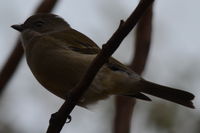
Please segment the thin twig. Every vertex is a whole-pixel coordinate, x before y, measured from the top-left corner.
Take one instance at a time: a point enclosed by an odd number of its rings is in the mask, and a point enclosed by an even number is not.
[[[9,81],[14,73],[22,57],[24,52],[19,39],[17,39],[17,43],[16,43],[15,47],[11,53],[11,54],[7,60],[0,73],[0,93],[1,95],[6,86]],[[59,0],[43,0],[36,10],[34,14],[37,13],[43,13],[41,12],[45,13],[49,12],[53,9],[56,4],[56,2]]]
[[[136,73],[141,74],[143,71],[144,70],[148,55],[150,48],[151,42],[152,22],[152,5],[146,12],[144,16],[142,17],[137,26],[136,34],[136,38],[135,47],[134,57],[130,65],[130,68],[136,72]],[[131,99],[127,97],[122,97],[118,96],[116,99],[116,111],[114,125],[114,133],[129,133],[130,131],[131,121],[132,115],[136,101],[135,99]],[[141,0],[143,1],[145,0]]]
[[[99,54],[96,57],[89,67],[88,69],[80,81],[74,89],[68,98],[61,107],[58,112],[53,115],[53,117],[51,117],[47,133],[59,133],[61,130],[71,112],[80,98],[82,96],[93,80],[98,71],[119,46],[122,41],[132,29],[143,15],[148,7],[152,4],[154,0],[144,0],[146,1],[141,1],[129,18],[124,23],[121,21],[122,22],[117,30],[110,39],[103,47]]]

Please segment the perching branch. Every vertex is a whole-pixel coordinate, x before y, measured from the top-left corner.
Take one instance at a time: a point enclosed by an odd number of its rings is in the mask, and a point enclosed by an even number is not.
[[[119,46],[122,41],[132,29],[144,14],[148,7],[152,4],[154,0],[144,0],[139,3],[135,10],[131,15],[125,22],[121,21],[121,23],[118,29],[108,41],[106,44],[104,44],[102,49],[91,64],[86,72],[80,81],[75,88],[74,88],[69,96],[59,110],[59,111],[52,115],[54,117],[51,117],[49,126],[47,132],[48,133],[59,133],[61,130],[71,112],[80,98],[84,93],[87,89],[93,80],[98,71],[114,52]]]
[[[0,73],[0,93],[1,95],[3,91],[5,88],[5,87],[11,78],[15,71],[22,57],[24,52],[20,41],[18,38],[15,46],[15,47],[11,53],[11,54],[7,60],[7,61],[3,67]],[[43,0],[36,10],[34,14],[39,13],[46,13],[50,12],[55,6],[57,4],[55,3],[59,0]]]
[[[130,68],[136,72],[137,74],[141,74],[143,71],[144,70],[148,55],[150,48],[151,43],[152,23],[152,7],[153,6],[149,7],[144,16],[142,17],[137,26],[136,34],[136,38],[135,47],[134,57],[130,65]],[[116,99],[116,111],[114,125],[114,133],[129,133],[130,131],[131,121],[132,115],[136,101],[135,99],[131,99],[127,97],[122,97],[118,96]],[[144,1],[146,0],[142,0],[140,1]]]

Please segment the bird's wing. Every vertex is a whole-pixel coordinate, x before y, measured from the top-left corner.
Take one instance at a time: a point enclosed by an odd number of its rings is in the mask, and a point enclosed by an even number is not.
[[[67,48],[69,48],[74,51],[85,54],[95,54],[99,53],[100,49],[96,44],[95,42],[94,42],[89,38],[83,34],[73,29],[68,29],[70,30],[64,30],[62,31],[49,34],[48,36],[51,36],[51,38],[55,38],[57,40],[61,41],[61,43],[65,44]]]
[[[99,53],[101,49],[99,48],[95,42],[94,42],[89,38],[83,34],[78,31],[77,31],[73,29],[68,29],[70,30],[65,30],[58,32],[52,33],[47,36],[50,36],[51,38],[55,38],[55,39],[60,41],[68,48],[69,48],[74,51],[84,54],[97,54]],[[128,75],[132,75],[134,72],[129,68],[121,63],[115,59],[111,57],[107,63],[105,65],[110,69],[114,71],[119,71],[127,73]]]
[[[111,57],[108,62],[108,63],[105,64],[109,67],[107,68],[109,68],[114,71],[119,71],[124,72],[129,75],[131,75],[135,73],[129,68],[115,59]]]

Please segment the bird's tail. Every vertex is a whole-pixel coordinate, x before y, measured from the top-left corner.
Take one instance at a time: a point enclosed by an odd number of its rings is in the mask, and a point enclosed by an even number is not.
[[[145,80],[141,80],[141,86],[142,84],[141,92],[144,93],[148,94],[164,99],[168,100],[172,102],[180,104],[184,106],[191,107],[189,108],[194,108],[194,106],[192,102],[193,98],[194,100],[194,95],[190,93],[185,91],[172,88],[156,84]]]

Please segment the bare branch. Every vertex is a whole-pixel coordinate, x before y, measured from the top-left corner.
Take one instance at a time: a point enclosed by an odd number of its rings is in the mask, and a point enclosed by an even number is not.
[[[18,39],[17,43],[16,43],[15,47],[11,53],[11,54],[7,60],[7,61],[3,67],[0,73],[0,94],[2,94],[2,93],[5,88],[5,87],[11,78],[15,71],[22,57],[24,52],[22,47],[21,44],[20,40]],[[58,0],[43,0],[36,10],[34,14],[37,13],[46,12],[50,12],[53,8]]]
[[[144,16],[142,17],[137,26],[136,34],[136,38],[135,47],[134,57],[131,64],[130,63],[130,68],[136,72],[136,73],[140,74],[143,72],[147,59],[151,43],[152,22],[152,5],[146,12]],[[118,96],[117,98],[116,96],[116,112],[114,124],[114,133],[128,133],[130,132],[130,128],[132,115],[136,101],[135,99],[131,99],[127,97],[122,97]],[[140,1],[144,1],[146,0],[142,0]]]
[[[77,85],[72,91],[70,95],[66,100],[59,110],[59,111],[54,114],[53,117],[51,117],[49,126],[47,132],[48,133],[59,133],[64,125],[67,118],[75,106],[76,104],[87,89],[93,80],[98,71],[119,46],[122,41],[132,29],[136,24],[141,17],[145,12],[148,7],[152,4],[154,0],[143,0],[145,1],[141,1],[129,18],[123,23],[122,22],[117,30],[106,44],[104,44],[102,49],[91,64],[86,72],[80,81]]]
[[[133,98],[118,96],[117,96],[115,100],[116,104],[115,107],[116,113],[115,111],[114,127],[113,132],[116,133],[130,133],[131,127],[130,129],[131,125],[132,115],[134,106],[136,102],[137,101]]]
[[[136,47],[133,61],[132,62],[130,65],[130,69],[131,68],[137,73],[141,75],[144,70],[146,63],[150,48],[151,44],[152,22],[152,5],[147,11],[140,21],[139,21],[136,32]]]

